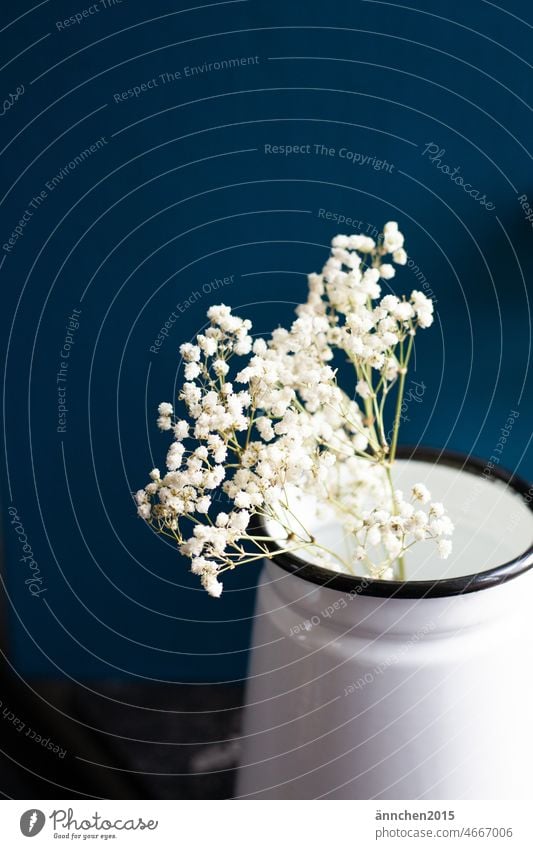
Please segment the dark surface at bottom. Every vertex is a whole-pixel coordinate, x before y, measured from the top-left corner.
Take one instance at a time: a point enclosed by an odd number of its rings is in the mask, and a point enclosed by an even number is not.
[[[26,799],[97,798],[223,799],[232,797],[239,751],[238,743],[243,685],[142,685],[124,682],[92,682],[83,686],[60,683],[22,683],[3,668],[0,678],[0,791],[4,798]]]

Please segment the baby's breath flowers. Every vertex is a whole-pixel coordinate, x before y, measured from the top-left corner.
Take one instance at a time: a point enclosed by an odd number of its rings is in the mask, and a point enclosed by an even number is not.
[[[194,341],[181,345],[185,379],[177,399],[184,414],[179,414],[169,401],[159,404],[157,425],[174,436],[167,454],[165,474],[153,468],[149,483],[135,495],[139,514],[158,532],[173,538],[210,595],[217,597],[222,593],[221,573],[271,555],[272,538],[266,528],[274,528],[277,551],[305,554],[331,569],[380,579],[405,578],[404,556],[416,542],[435,540],[440,558],[450,555],[453,526],[441,503],[434,503],[424,484],[415,484],[408,497],[393,487],[392,467],[395,459],[405,380],[416,332],[433,323],[433,303],[422,293],[414,290],[408,299],[382,293],[380,281],[393,279],[396,265],[405,265],[404,238],[395,222],[388,222],[378,243],[364,235],[335,236],[331,254],[321,274],[309,274],[308,300],[297,309],[297,318],[289,329],[277,328],[268,340],[251,338],[251,322],[235,316],[227,305],[212,306],[208,312],[209,326]],[[344,532],[342,554],[325,546],[307,527],[298,507],[301,496],[312,497],[317,510],[330,510]],[[355,391],[362,405],[350,398],[338,384],[333,360],[338,352],[352,363],[355,373]],[[394,388],[396,398],[391,440],[385,436],[386,399]]]

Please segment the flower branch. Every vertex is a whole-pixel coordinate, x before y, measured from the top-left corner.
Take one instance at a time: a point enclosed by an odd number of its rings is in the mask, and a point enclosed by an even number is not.
[[[442,558],[450,555],[453,526],[442,505],[434,502],[424,486],[418,483],[407,497],[394,487],[392,471],[396,455],[406,377],[417,331],[433,323],[433,303],[422,293],[414,290],[408,299],[381,293],[380,281],[390,281],[407,258],[396,222],[388,222],[378,243],[361,234],[333,238],[331,254],[320,274],[310,274],[307,300],[297,308],[297,317],[289,329],[277,328],[268,340],[250,337],[251,322],[233,315],[228,305],[213,306],[208,310],[209,327],[181,349],[185,379],[177,400],[186,413],[180,418],[170,403],[159,404],[158,427],[174,435],[167,454],[165,474],[152,470],[149,483],[135,495],[139,514],[158,532],[175,539],[181,553],[191,559],[191,568],[211,595],[218,596],[223,591],[219,576],[226,571],[272,555],[271,540],[279,551],[308,557],[328,568],[353,574],[362,572],[376,579],[405,579],[405,556],[415,542],[434,541]],[[343,555],[306,527],[301,501],[310,498],[318,513],[329,510],[342,529]],[[353,365],[355,390],[363,409],[338,384],[334,359],[340,355]],[[397,395],[390,442],[386,438],[387,403],[393,389]],[[259,517],[265,530],[259,533],[250,529],[253,516]],[[215,500],[221,495],[229,508],[215,512]]]

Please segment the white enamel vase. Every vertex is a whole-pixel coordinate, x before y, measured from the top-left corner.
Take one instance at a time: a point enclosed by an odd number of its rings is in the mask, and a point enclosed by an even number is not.
[[[456,527],[453,553],[447,561],[439,560],[431,543],[423,543],[409,560],[406,582],[378,581],[336,573],[290,555],[276,555],[264,565],[258,591],[246,701],[237,797],[261,799],[533,799],[533,647],[531,637],[533,598],[533,488],[500,469],[459,455],[421,450],[398,462],[397,483],[404,489],[421,480],[431,489],[433,499],[444,502]],[[339,528],[320,529],[333,546]]]

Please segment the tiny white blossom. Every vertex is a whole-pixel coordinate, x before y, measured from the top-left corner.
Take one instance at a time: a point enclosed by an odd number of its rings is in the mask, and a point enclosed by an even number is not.
[[[371,390],[368,384],[365,380],[359,380],[356,385],[356,390],[359,395],[363,398],[370,398],[372,394]]]
[[[256,421],[256,425],[259,432],[262,438],[267,442],[273,439],[275,436],[274,428],[270,419],[264,416],[257,418]]]
[[[448,516],[444,515],[437,519],[435,518],[430,520],[430,528],[433,533],[438,536],[449,535],[453,533],[454,528],[453,524]]]
[[[437,544],[439,555],[442,559],[447,559],[451,553],[452,549],[452,543],[450,540],[442,538],[443,539],[439,539]]]
[[[434,309],[432,300],[422,293],[416,290],[411,293],[411,303],[417,318],[417,321],[420,327],[425,328],[429,327],[434,322],[433,313]]]
[[[213,364],[213,369],[216,375],[221,377],[226,375],[229,371],[229,366],[223,359],[217,359]]]
[[[399,231],[397,222],[390,221],[384,226],[384,235],[383,244],[386,251],[390,253],[393,253],[402,248],[404,243],[404,237]]]
[[[200,513],[207,513],[209,509],[211,503],[211,499],[207,496],[202,496],[198,501],[196,506],[196,510]]]
[[[202,577],[202,583],[204,587],[207,591],[210,596],[217,598],[222,594],[223,588],[222,583],[217,580],[216,576],[209,574]]]
[[[244,510],[240,510],[242,511],[235,512],[231,514],[229,523],[232,528],[237,531],[244,531],[248,526],[250,519],[250,514]]]
[[[344,235],[338,235],[333,238],[331,243],[332,247],[345,248],[349,247],[350,240],[348,236]]]
[[[189,425],[187,421],[182,419],[175,423],[173,430],[175,438],[180,441],[184,439],[188,436],[189,432]]]
[[[200,348],[189,343],[185,343],[180,346],[180,352],[185,362],[197,362],[200,358]]]
[[[403,248],[399,248],[393,252],[392,257],[393,255],[393,260],[396,264],[403,265],[407,264],[407,254]]]
[[[201,372],[200,366],[195,362],[191,362],[186,365],[184,371],[186,380],[193,380],[198,377]]]
[[[425,485],[421,483],[416,483],[412,488],[412,495],[414,499],[422,503],[426,503],[430,500],[431,496],[429,490]]]
[[[379,273],[382,278],[386,280],[391,279],[395,276],[396,271],[393,266],[393,265],[385,263],[385,264],[380,265],[379,269]]]
[[[202,335],[198,335],[198,347],[205,355],[210,356],[215,356],[217,349],[217,343],[215,338]]]

